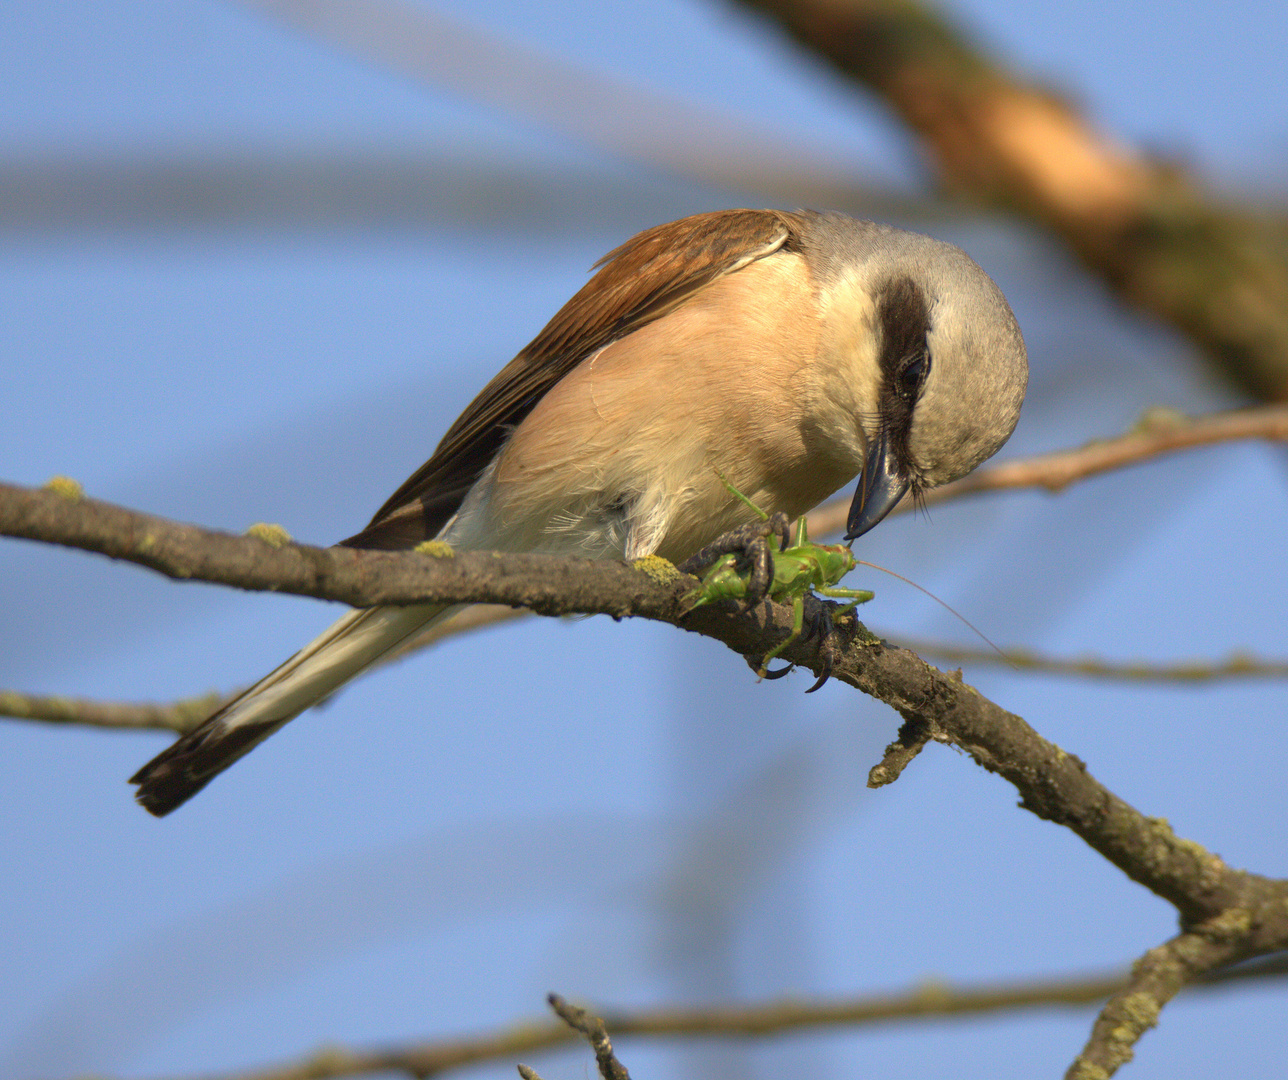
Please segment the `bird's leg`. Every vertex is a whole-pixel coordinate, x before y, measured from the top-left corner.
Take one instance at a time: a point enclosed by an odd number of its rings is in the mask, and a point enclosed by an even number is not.
[[[823,686],[831,676],[836,656],[839,635],[833,617],[834,612],[843,615],[851,612],[858,604],[871,599],[873,594],[866,590],[855,590],[836,587],[828,587],[817,591],[828,597],[851,598],[851,603],[838,607],[823,599],[808,632],[805,636],[806,640],[818,636],[821,672],[817,680],[805,693],[811,693]]]
[[[779,540],[778,551],[784,551],[790,542],[789,521],[786,513],[778,512],[761,521],[753,522],[727,532],[679,565],[678,569],[683,573],[694,574],[726,555],[734,554],[751,566],[745,594],[748,604],[755,605],[765,598],[773,581],[773,561],[767,538],[772,536]]]
[[[811,693],[822,687],[831,676],[836,656],[836,641],[837,633],[832,616],[832,605],[822,601],[806,636],[806,641],[816,636],[819,640],[819,652],[821,671],[816,681],[805,693]]]

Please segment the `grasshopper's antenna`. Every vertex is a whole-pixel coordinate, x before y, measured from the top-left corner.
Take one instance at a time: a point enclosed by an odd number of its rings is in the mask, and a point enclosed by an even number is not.
[[[865,560],[855,559],[856,564],[883,572],[913,587],[941,606],[966,626],[1013,669],[1020,670],[1003,651],[977,627],[946,602],[916,582],[894,571]]]

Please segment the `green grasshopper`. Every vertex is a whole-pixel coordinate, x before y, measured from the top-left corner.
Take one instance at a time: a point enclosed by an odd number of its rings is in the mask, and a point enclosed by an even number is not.
[[[756,672],[759,678],[774,678],[786,673],[787,668],[770,674],[768,664],[802,636],[803,631],[805,595],[812,592],[825,597],[852,600],[838,614],[848,613],[860,603],[872,600],[872,591],[842,588],[835,585],[858,564],[849,547],[843,544],[822,545],[808,542],[805,518],[798,521],[794,545],[779,551],[769,544],[772,571],[767,595],[775,601],[791,603],[793,612],[792,634],[764,656]],[[728,599],[742,599],[747,597],[750,573],[738,569],[739,553],[729,553],[718,557],[702,577],[702,587],[694,593],[696,607]],[[764,521],[769,522],[771,517],[733,486],[722,474],[717,473],[728,490],[749,507]],[[826,679],[826,673],[811,689],[817,689]]]

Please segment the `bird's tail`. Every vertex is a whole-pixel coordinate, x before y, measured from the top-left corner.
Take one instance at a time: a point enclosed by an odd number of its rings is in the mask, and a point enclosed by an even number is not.
[[[135,799],[154,816],[164,816],[188,800],[225,769],[296,716],[325,698],[354,676],[422,628],[445,617],[455,609],[445,605],[380,606],[352,611],[264,678],[227,703],[200,725],[147,763],[129,781],[139,786]]]

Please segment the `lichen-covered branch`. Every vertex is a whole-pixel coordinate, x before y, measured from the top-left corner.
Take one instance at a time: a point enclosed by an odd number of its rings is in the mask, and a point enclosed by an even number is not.
[[[1213,443],[1242,440],[1288,441],[1288,406],[1268,406],[1220,413],[1189,419],[1165,410],[1150,410],[1130,433],[1051,454],[994,465],[928,494],[928,502],[938,503],[989,491],[1030,488],[1058,491],[1072,483],[1163,455]],[[981,651],[918,642],[911,647],[953,661],[994,662],[1001,659],[1022,670],[1140,680],[1197,681],[1244,677],[1281,677],[1288,672],[1286,663],[1238,654],[1223,662],[1196,662],[1169,665],[1062,659],[1009,651],[1002,656]],[[110,703],[0,691],[0,715],[23,719],[127,728],[160,728],[187,731],[214,698],[205,697],[163,705]],[[414,639],[390,656],[391,662],[446,636],[520,616],[525,611],[504,606],[486,605],[470,608]],[[850,500],[842,499],[818,508],[807,517],[811,536],[822,536],[842,530]],[[51,489],[74,503],[81,496],[73,483],[54,483]],[[262,529],[252,532],[270,546],[285,539]]]
[[[1157,1023],[1162,1008],[1186,986],[1201,981],[1212,972],[1241,959],[1247,953],[1252,912],[1235,910],[1199,930],[1183,933],[1145,954],[1133,967],[1130,977],[1112,994],[1100,1012],[1085,1047],[1066,1073],[1066,1080],[1103,1080],[1132,1059],[1136,1042]]]
[[[634,566],[614,561],[473,552],[432,555],[313,547],[224,534],[149,516],[72,493],[0,485],[0,533],[72,546],[127,560],[182,580],[198,579],[244,588],[282,591],[363,606],[381,603],[486,602],[528,607],[545,614],[594,613],[657,619],[719,639],[744,656],[760,657],[790,633],[788,609],[766,602],[746,611],[731,603],[689,610],[688,598],[696,584],[663,560],[647,559]],[[1032,812],[1071,828],[1133,878],[1176,905],[1188,924],[1209,919],[1237,903],[1248,887],[1249,876],[1233,870],[1195,844],[1175,837],[1163,821],[1147,818],[1102,787],[1079,760],[1041,738],[1031,727],[953,676],[934,669],[912,653],[877,641],[858,630],[837,656],[833,675],[893,706],[905,719],[930,726],[933,738],[959,744],[981,764],[1012,782]],[[797,640],[782,656],[819,673],[821,664],[815,645]]]
[[[629,1073],[617,1058],[612,1046],[609,1034],[603,1020],[582,1008],[572,1005],[559,995],[550,993],[548,1000],[551,1007],[564,1023],[587,1039],[595,1055],[601,1080],[630,1080]]]
[[[744,655],[758,659],[790,634],[789,609],[766,602],[747,610],[733,603],[689,610],[695,582],[661,559],[644,559],[635,564],[539,556],[450,551],[439,544],[431,552],[373,552],[295,545],[269,529],[242,538],[173,522],[92,500],[66,484],[47,491],[0,485],[0,534],[66,545],[130,561],[175,578],[294,593],[352,603],[485,602],[529,607],[545,614],[594,613],[652,618],[715,638]],[[891,705],[904,719],[905,747],[887,761],[895,776],[928,741],[951,742],[1015,786],[1026,810],[1071,829],[1130,877],[1177,907],[1185,933],[1222,945],[1212,963],[1288,949],[1288,884],[1234,869],[1194,842],[1177,837],[1163,819],[1148,818],[1099,783],[1080,760],[1042,738],[1024,720],[988,700],[955,675],[938,671],[910,652],[879,641],[853,622],[849,642],[834,652],[833,676]],[[782,658],[820,672],[822,664],[816,645],[798,640],[783,650]],[[1185,979],[1203,968],[1180,969]]]
[[[882,644],[875,659],[853,648],[846,651],[832,674],[891,705],[907,720],[930,726],[930,739],[954,743],[968,753],[981,765],[1012,783],[1021,795],[1021,805],[1038,816],[1066,826],[1132,878],[1176,906],[1185,924],[1196,924],[1259,897],[1263,886],[1288,896],[1288,883],[1273,882],[1227,867],[1220,858],[1191,841],[1176,837],[1164,819],[1148,818],[1098,783],[1081,760],[1042,738],[1025,721],[1001,708],[955,677],[936,670],[911,652]],[[1283,932],[1288,936],[1288,909],[1283,911]]]
[[[932,9],[909,0],[743,0],[777,19],[798,41],[880,96],[922,140],[947,185],[978,201],[1009,208],[1049,228],[1127,301],[1181,329],[1205,348],[1219,369],[1255,396],[1267,400],[1288,400],[1288,224],[1284,218],[1216,202],[1177,163],[1154,160],[1097,130],[1074,106],[991,57]]]
[[[601,613],[619,617],[633,614],[675,622],[685,614],[684,596],[695,584],[662,560],[644,560],[643,570],[610,560],[568,559],[542,555],[457,552],[435,548],[432,553],[364,551],[340,547],[321,548],[286,542],[280,534],[261,527],[242,537],[163,519],[85,497],[63,485],[38,490],[0,483],[0,534],[77,548],[139,565],[179,581],[204,581],[248,590],[273,591],[338,601],[355,606],[425,602],[484,602],[526,607],[543,614]]]

